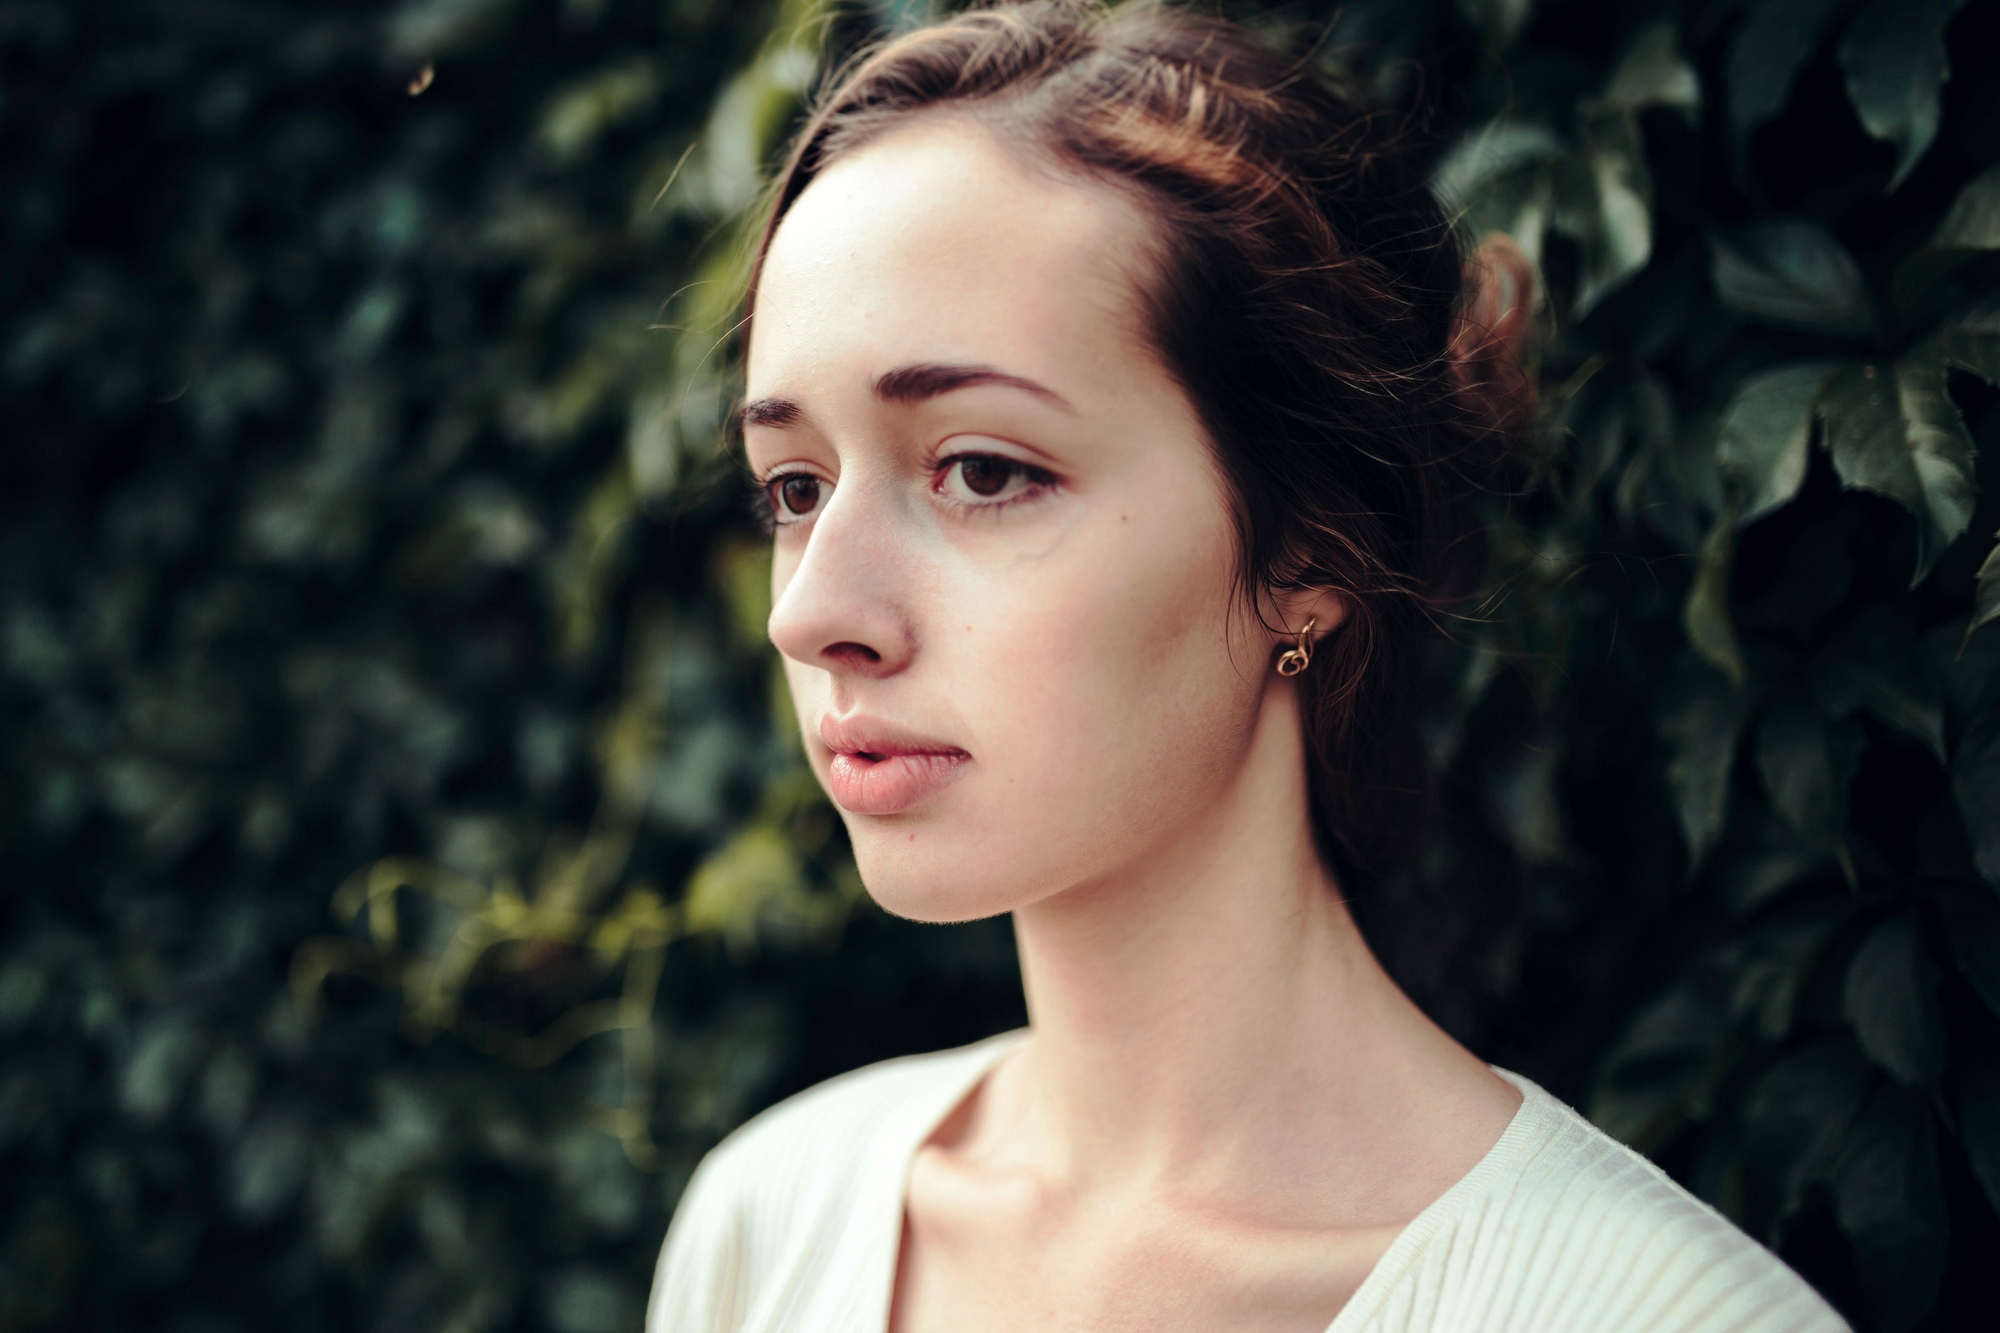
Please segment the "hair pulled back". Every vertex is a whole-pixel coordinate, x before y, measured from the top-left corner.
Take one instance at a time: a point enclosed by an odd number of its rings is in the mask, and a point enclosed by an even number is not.
[[[1425,821],[1426,764],[1408,714],[1418,652],[1461,545],[1475,535],[1466,501],[1471,481],[1504,454],[1526,408],[1518,374],[1462,324],[1466,263],[1446,215],[1431,193],[1409,118],[1373,110],[1304,61],[1288,58],[1237,27],[1148,4],[1110,8],[1077,0],[1032,0],[967,12],[889,41],[840,73],[807,119],[777,180],[756,266],[788,209],[827,166],[913,116],[942,109],[972,116],[1019,152],[1126,191],[1155,225],[1153,270],[1140,293],[1154,347],[1199,414],[1232,494],[1244,593],[1332,586],[1347,594],[1350,613],[1298,677],[1316,830],[1344,876],[1377,881],[1405,864]]]

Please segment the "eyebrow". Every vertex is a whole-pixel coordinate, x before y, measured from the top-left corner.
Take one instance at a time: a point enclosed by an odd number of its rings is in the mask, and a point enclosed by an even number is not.
[[[746,403],[742,408],[740,414],[743,426],[766,426],[783,429],[796,424],[803,416],[803,411],[799,404],[791,399],[773,396],[762,398]]]
[[[1011,388],[1031,393],[1070,413],[1076,409],[1060,394],[1039,382],[989,366],[973,364],[919,363],[890,370],[878,378],[873,386],[876,397],[887,403],[912,404],[965,388],[990,385]],[[740,411],[743,424],[784,429],[796,424],[805,417],[803,408],[794,400],[777,395],[749,401]]]

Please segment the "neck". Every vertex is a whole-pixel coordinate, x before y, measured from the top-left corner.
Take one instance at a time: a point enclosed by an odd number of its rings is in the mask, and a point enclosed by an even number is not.
[[[1225,1180],[1268,1193],[1273,1173],[1293,1172],[1302,1137],[1367,1149],[1413,1101],[1434,1099],[1438,1083],[1493,1076],[1422,1016],[1379,967],[1355,926],[1315,846],[1308,810],[1295,695],[1288,689],[1269,690],[1246,763],[1203,820],[1118,877],[1069,889],[1014,913],[1034,1038],[994,1099],[994,1117],[1014,1123],[1046,1170],[1073,1180],[1108,1178],[1205,1191]]]

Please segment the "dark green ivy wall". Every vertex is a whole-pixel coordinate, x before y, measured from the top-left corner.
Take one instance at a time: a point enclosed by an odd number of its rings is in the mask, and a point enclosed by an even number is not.
[[[0,1329],[633,1330],[671,1204],[698,1155],[758,1106],[846,1067],[981,1036],[1022,1020],[1005,925],[917,929],[865,905],[832,816],[800,766],[762,636],[764,563],[724,441],[744,206],[825,63],[929,6],[778,0],[0,0]],[[1489,584],[1428,665],[1426,730],[1441,774],[1437,837],[1420,872],[1355,904],[1390,967],[1455,1033],[1576,1102],[1794,1262],[1864,1330],[1980,1328],[2000,1291],[2000,554],[2000,6],[1989,0],[1368,0],[1347,4],[1223,4],[1343,67],[1386,101],[1429,96],[1443,190],[1474,234],[1509,230],[1548,275],[1543,422],[1520,493],[1494,500]]]

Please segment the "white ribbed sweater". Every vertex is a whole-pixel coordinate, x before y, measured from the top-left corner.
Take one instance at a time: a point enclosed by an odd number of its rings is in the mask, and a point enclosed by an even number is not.
[[[1487,1156],[1407,1225],[1326,1333],[1833,1333],[1847,1326],[1800,1278],[1644,1159],[1609,1138],[1529,1080],[1499,1070],[1524,1093],[1522,1107]],[[707,1156],[684,1195],[663,1248],[649,1309],[646,1333],[885,1333],[893,1290],[907,1179],[915,1154],[941,1121],[1024,1034],[1014,1033],[954,1051],[889,1061],[828,1081],[761,1114]]]

